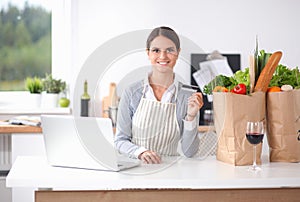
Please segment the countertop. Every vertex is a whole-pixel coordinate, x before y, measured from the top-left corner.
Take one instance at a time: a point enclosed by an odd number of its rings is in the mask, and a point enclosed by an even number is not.
[[[42,129],[43,128],[34,126],[18,125],[0,125],[0,136],[1,134],[18,133],[42,133]]]
[[[1,120],[0,122],[0,136],[1,134],[18,133],[42,133],[42,127],[31,126],[23,125],[17,125],[5,124],[1,124]],[[214,131],[214,127],[212,126],[199,126],[198,129],[198,131],[203,133],[206,132],[210,131]]]
[[[153,165],[149,165],[143,164],[139,167],[120,172],[113,172],[90,170],[70,168],[55,167],[49,166],[45,157],[22,156],[17,158],[6,179],[6,185],[9,187],[24,187],[51,188],[54,190],[110,190],[133,189],[222,189],[265,188],[275,188],[300,187],[300,163],[272,163],[268,162],[267,156],[263,156],[262,172],[254,173],[247,170],[248,166],[235,166],[215,160],[215,156],[211,156],[204,160],[193,158],[190,159],[183,157],[176,159],[163,159],[164,163]]]
[[[51,114],[70,115],[71,113],[71,108],[48,108],[50,109],[42,108],[30,108],[26,107],[22,108],[14,107],[1,107],[0,110],[0,120],[0,135],[2,134],[17,133],[42,133],[42,129],[41,127],[22,125],[13,125],[3,122],[3,120],[7,120],[21,115],[32,116],[38,116],[42,114]]]

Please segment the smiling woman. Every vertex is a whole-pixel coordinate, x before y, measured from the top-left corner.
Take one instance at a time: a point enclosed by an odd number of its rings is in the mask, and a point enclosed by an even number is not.
[[[27,1],[18,1],[16,5],[13,1],[6,1],[6,4],[1,3],[0,26],[0,91],[16,91],[25,90],[24,81],[26,77],[35,77],[33,76],[41,77],[51,72],[51,12],[41,6],[37,6],[26,0]]]
[[[203,106],[202,93],[193,92],[184,90],[183,85],[178,79],[178,77],[173,70],[180,53],[180,44],[178,35],[174,30],[168,27],[162,26],[152,30],[148,37],[146,45],[146,53],[151,64],[151,68],[150,72],[145,72],[145,78],[133,83],[123,92],[118,108],[117,131],[115,141],[116,148],[122,153],[131,157],[140,159],[145,163],[161,163],[161,156],[177,156],[181,153],[188,157],[192,156],[197,152],[199,145],[199,140],[197,136],[198,131],[197,126],[199,115],[199,109]]]

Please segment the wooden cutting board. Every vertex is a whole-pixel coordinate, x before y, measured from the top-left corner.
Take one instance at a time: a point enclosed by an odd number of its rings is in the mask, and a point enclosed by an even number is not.
[[[116,83],[110,83],[109,90],[109,95],[104,97],[103,96],[102,107],[102,117],[109,118],[108,113],[109,106],[111,106],[113,102],[116,102],[114,101],[116,94]],[[117,100],[119,100],[119,98],[117,95]]]

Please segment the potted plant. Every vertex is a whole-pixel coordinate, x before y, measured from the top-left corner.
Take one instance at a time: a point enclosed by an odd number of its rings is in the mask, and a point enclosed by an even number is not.
[[[43,89],[43,87],[42,80],[40,78],[36,77],[27,77],[25,81],[25,89],[29,91],[31,95],[29,96],[33,99],[31,101],[35,107],[40,107],[41,103],[41,93]]]
[[[43,88],[42,80],[40,78],[36,77],[27,77],[25,81],[25,86],[28,91],[33,94],[40,94],[42,92]]]
[[[64,91],[66,87],[66,82],[61,80],[62,79],[56,79],[50,74],[46,74],[45,78],[43,79],[42,80],[43,88],[44,92],[42,96],[42,107],[47,108],[53,108],[57,107],[58,101],[58,94]]]
[[[44,92],[45,90],[47,93],[58,94],[63,91],[65,90],[66,86],[66,82],[65,82],[60,79],[54,79],[51,74],[46,74],[46,77],[42,80]]]

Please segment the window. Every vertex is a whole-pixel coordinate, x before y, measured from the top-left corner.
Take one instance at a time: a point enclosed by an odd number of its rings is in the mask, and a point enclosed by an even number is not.
[[[0,91],[20,91],[25,90],[24,81],[26,77],[32,76],[44,77],[46,73],[51,73],[51,10],[44,2],[48,1],[26,0],[15,0],[3,1],[1,0],[0,7],[0,86]]]

